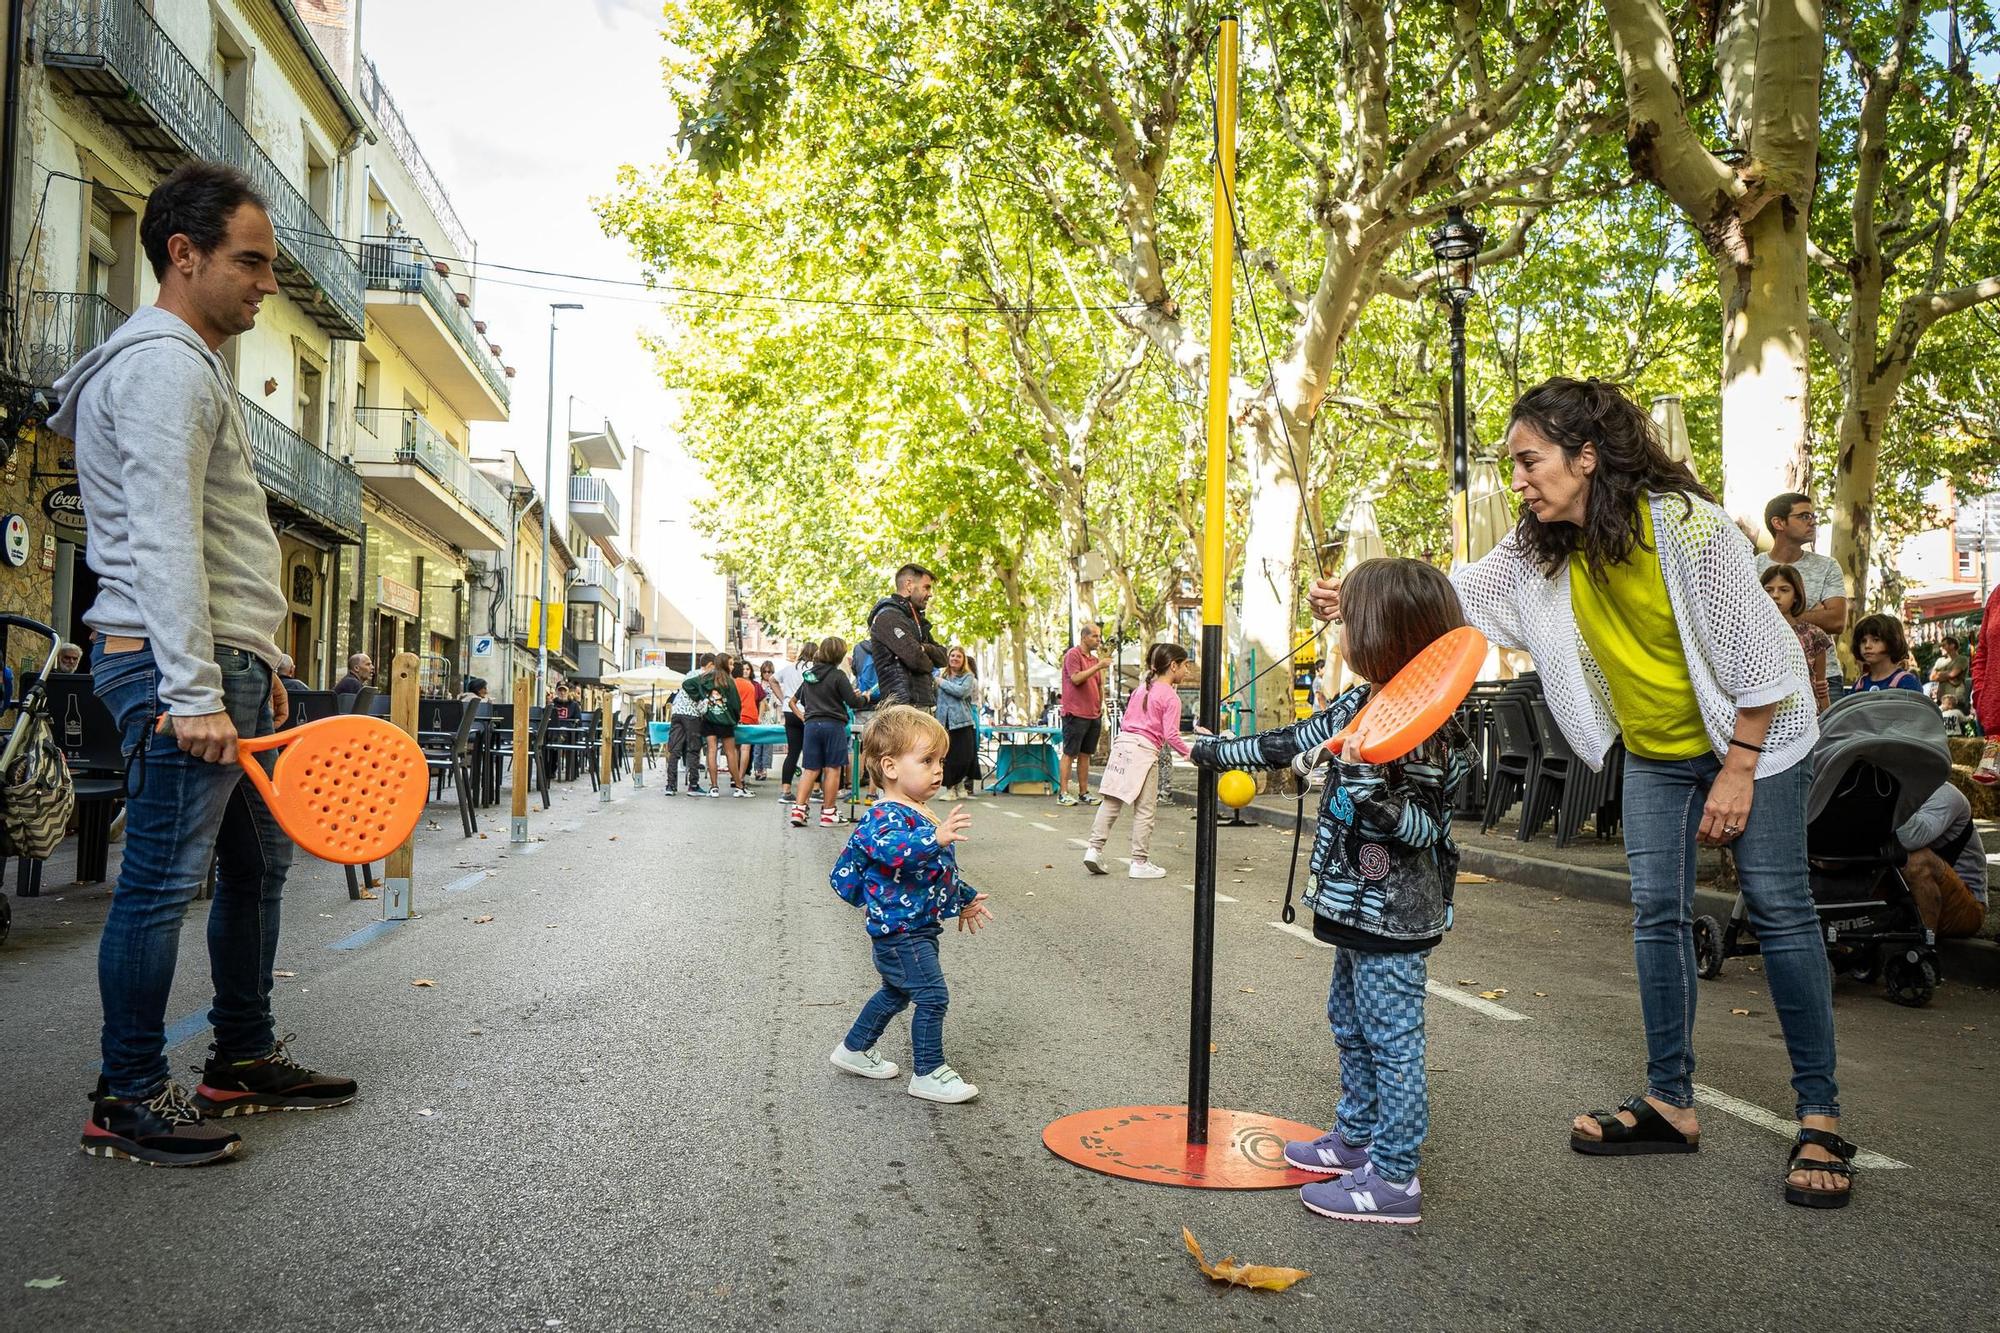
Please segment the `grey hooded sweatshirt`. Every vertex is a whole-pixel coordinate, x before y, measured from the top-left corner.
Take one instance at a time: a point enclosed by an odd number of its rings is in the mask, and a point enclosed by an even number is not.
[[[174,716],[206,715],[224,709],[217,645],[247,650],[275,668],[280,653],[274,639],[288,609],[278,579],[281,558],[238,404],[224,364],[183,319],[156,306],[147,306],[74,366],[55,386],[62,403],[49,424],[73,440],[86,520],[89,564],[100,580],[99,593],[84,621],[102,635],[147,638],[158,662],[160,705]]]

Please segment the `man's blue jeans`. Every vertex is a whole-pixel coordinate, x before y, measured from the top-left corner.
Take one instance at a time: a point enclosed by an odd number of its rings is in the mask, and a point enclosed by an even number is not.
[[[916,1011],[912,1019],[913,1073],[923,1077],[945,1063],[942,1052],[942,1029],[949,996],[940,964],[938,930],[931,930],[907,932],[872,939],[874,960],[883,986],[869,999],[845,1039],[845,1046],[854,1052],[874,1048],[892,1018],[914,1003]]]
[[[1625,843],[1631,871],[1637,974],[1649,1053],[1648,1094],[1678,1108],[1694,1105],[1692,1036],[1697,988],[1692,922],[1697,833],[1709,791],[1722,766],[1711,754],[1690,760],[1665,762],[1627,756],[1623,787]],[[1763,954],[1764,970],[1792,1064],[1797,1115],[1838,1116],[1830,968],[1811,896],[1806,853],[1806,809],[1813,768],[1809,759],[1784,772],[1756,780],[1748,824],[1733,846],[1744,902]]]
[[[214,1002],[209,1017],[218,1054],[227,1059],[256,1058],[273,1049],[275,1032],[269,1001],[284,882],[293,847],[237,765],[207,764],[181,751],[172,735],[152,731],[157,713],[157,670],[151,649],[106,655],[99,644],[92,647],[94,690],[118,723],[128,764],[125,854],[100,946],[99,981],[103,1009],[102,1062],[108,1090],[113,1096],[141,1099],[154,1095],[169,1078],[164,1049],[165,1008],[175,973],[181,924],[188,906],[215,867],[215,897],[207,920]],[[219,646],[225,704],[241,737],[271,733],[270,669],[251,653]]]

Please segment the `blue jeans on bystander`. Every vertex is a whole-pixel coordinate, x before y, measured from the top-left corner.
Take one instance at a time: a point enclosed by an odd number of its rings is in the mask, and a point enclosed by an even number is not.
[[[293,847],[237,765],[208,764],[181,751],[172,735],[152,731],[159,710],[157,669],[151,648],[107,655],[99,643],[92,648],[94,689],[119,726],[129,771],[125,853],[99,950],[103,1072],[111,1095],[139,1101],[154,1096],[169,1078],[164,1048],[165,1008],[175,972],[181,926],[187,907],[213,871],[216,892],[206,926],[214,997],[209,1015],[219,1056],[229,1059],[258,1058],[274,1049],[275,1030],[269,1002],[283,888]],[[272,732],[270,668],[250,652],[217,646],[226,707],[241,737]]]

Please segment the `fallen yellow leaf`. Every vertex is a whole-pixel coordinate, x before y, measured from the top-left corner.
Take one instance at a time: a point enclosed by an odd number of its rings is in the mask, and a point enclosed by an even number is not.
[[[1537,991],[1533,992],[1534,996],[1540,998],[1546,998],[1549,993]]]
[[[1492,877],[1481,874],[1466,872],[1461,872],[1456,877],[1456,883],[1463,884],[1482,884],[1495,882]]]
[[[1183,1226],[1184,1243],[1202,1273],[1211,1280],[1258,1290],[1282,1291],[1309,1275],[1309,1270],[1275,1266],[1239,1263],[1232,1255],[1212,1264],[1206,1260],[1199,1244],[1189,1229]]]
[[[1735,1016],[1749,1016],[1750,1010],[1743,1008],[1731,1008],[1730,1013]]]
[[[1490,1001],[1499,999],[1503,997],[1508,993],[1504,987],[1491,990],[1487,990],[1478,992],[1479,997]]]
[[[491,915],[484,915],[473,918],[473,924],[484,924],[492,922],[495,918]]]
[[[428,979],[417,979],[412,981],[413,987],[426,988],[434,987],[436,983],[432,980]]]
[[[1239,987],[1239,992],[1246,994],[1253,994],[1257,993],[1254,988],[1245,986],[1246,987]]]

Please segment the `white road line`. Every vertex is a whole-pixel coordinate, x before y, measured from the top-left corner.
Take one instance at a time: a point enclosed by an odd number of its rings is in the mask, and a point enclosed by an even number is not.
[[[1024,817],[1017,812],[1012,810],[1003,810],[1002,813],[1009,817],[1017,818],[1018,819]]]
[[[1302,939],[1316,947],[1329,949],[1335,947],[1325,942],[1318,940],[1309,929],[1295,924],[1290,924],[1278,921],[1269,922],[1272,927]]]
[[[1089,845],[1088,840],[1077,838],[1072,838],[1068,840],[1068,845],[1078,849],[1088,849]]]
[[[1739,1099],[1707,1085],[1696,1083],[1693,1087],[1697,1102],[1730,1114],[1749,1123],[1769,1130],[1787,1139],[1795,1137],[1798,1126],[1795,1122],[1775,1114],[1757,1105]],[[1864,1148],[1854,1159],[1855,1166],[1873,1170],[1911,1169],[1908,1164]]]
[[[1218,892],[1214,895],[1218,902],[1229,903],[1236,903],[1240,901],[1237,898]],[[1189,885],[1182,885],[1183,888],[1191,893],[1195,892],[1193,886]]]
[[[1426,981],[1426,990],[1428,994],[1460,1005],[1501,1021],[1528,1021],[1527,1016],[1453,986],[1448,985],[1433,978]]]
[[[1056,827],[1037,821],[1031,821],[1031,827],[1043,831],[1054,833],[1059,831]]]

